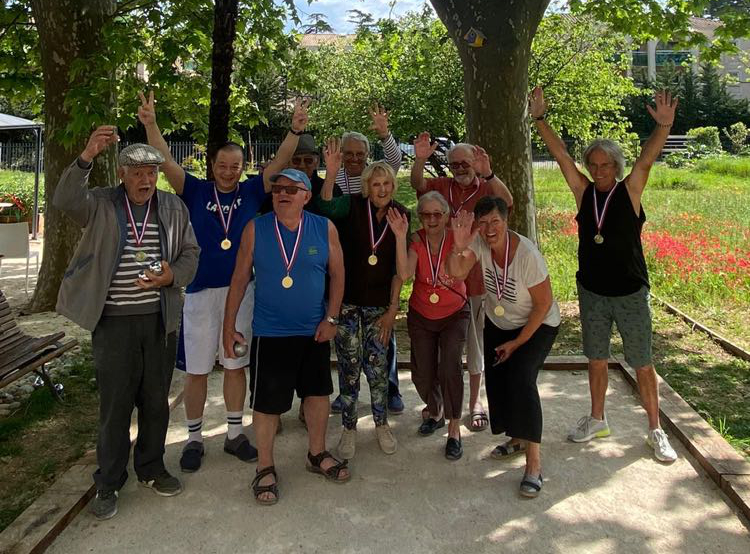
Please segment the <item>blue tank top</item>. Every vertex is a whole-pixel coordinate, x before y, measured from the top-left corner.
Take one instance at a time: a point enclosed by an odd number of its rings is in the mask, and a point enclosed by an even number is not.
[[[253,324],[253,335],[274,337],[289,336],[313,336],[319,324],[325,315],[325,288],[329,254],[328,233],[328,219],[304,211],[303,232],[296,259],[290,273],[294,285],[287,289],[282,286],[282,280],[286,275],[285,265],[277,239],[275,227],[275,217],[273,213],[266,214],[255,219],[255,240],[253,258],[255,273],[255,290]],[[279,222],[279,228],[288,257],[292,255],[298,230],[291,231]]]

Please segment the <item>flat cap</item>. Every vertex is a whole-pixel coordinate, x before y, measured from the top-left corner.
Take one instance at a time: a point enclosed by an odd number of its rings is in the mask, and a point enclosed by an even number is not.
[[[120,166],[158,165],[164,162],[165,160],[161,153],[155,148],[149,145],[141,143],[134,143],[122,149],[119,155],[118,162]]]

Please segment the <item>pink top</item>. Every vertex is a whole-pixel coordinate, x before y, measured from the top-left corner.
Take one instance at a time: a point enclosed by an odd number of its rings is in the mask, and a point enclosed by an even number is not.
[[[422,228],[417,233],[419,240],[413,240],[409,247],[417,252],[417,264],[415,274],[413,290],[409,302],[410,307],[424,317],[433,320],[445,318],[453,314],[462,308],[466,302],[466,287],[464,282],[457,280],[446,274],[445,263],[453,245],[453,235],[451,229],[446,229],[446,237],[443,246],[443,253],[438,270],[438,279],[437,286],[433,286],[433,280],[427,248],[428,248],[425,232]],[[433,267],[437,265],[438,253],[432,255],[432,261]],[[435,293],[438,298],[436,303],[431,302],[430,297]]]

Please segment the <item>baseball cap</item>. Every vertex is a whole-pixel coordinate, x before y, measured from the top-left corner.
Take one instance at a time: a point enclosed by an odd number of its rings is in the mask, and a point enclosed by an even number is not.
[[[161,153],[155,148],[149,145],[141,143],[134,143],[122,149],[118,158],[118,162],[120,166],[158,165],[164,162],[165,160]]]
[[[309,190],[313,189],[310,180],[304,172],[291,168],[287,168],[278,173],[277,173],[270,177],[270,182],[275,183],[279,178],[283,176],[288,178],[293,181],[304,184],[303,185]]]

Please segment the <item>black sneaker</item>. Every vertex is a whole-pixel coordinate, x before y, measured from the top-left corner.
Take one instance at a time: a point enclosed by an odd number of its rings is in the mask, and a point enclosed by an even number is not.
[[[201,467],[202,459],[205,452],[203,442],[199,441],[192,441],[187,443],[183,449],[180,461],[180,467],[182,472],[189,473],[195,472]]]
[[[114,517],[117,513],[117,503],[118,491],[110,491],[98,490],[92,502],[90,508],[91,513],[99,520],[105,520]]]
[[[423,436],[427,436],[432,434],[438,429],[444,427],[445,423],[445,419],[441,418],[437,420],[433,418],[428,418],[422,422],[418,429],[418,433]]]
[[[255,462],[258,458],[258,450],[252,445],[244,434],[241,434],[233,439],[225,438],[224,451],[235,456],[242,461],[247,462]]]
[[[182,487],[180,482],[177,478],[173,476],[165,469],[163,472],[153,479],[149,480],[139,479],[139,483],[143,486],[152,489],[157,494],[161,496],[174,496],[182,492]]]

